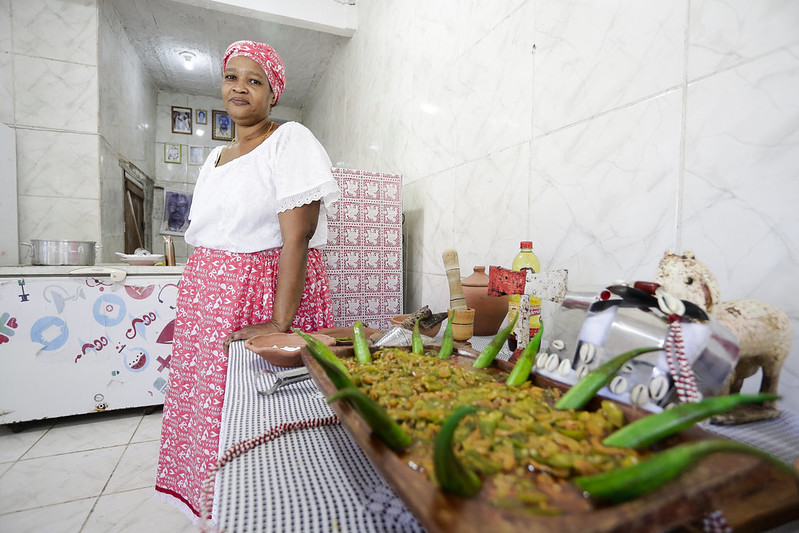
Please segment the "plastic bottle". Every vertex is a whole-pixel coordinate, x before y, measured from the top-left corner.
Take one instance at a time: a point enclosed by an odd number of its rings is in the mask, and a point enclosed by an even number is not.
[[[540,263],[538,258],[533,252],[533,243],[530,241],[522,241],[520,244],[520,250],[514,259],[512,265],[512,270],[516,271],[531,270],[536,273],[540,271]],[[530,297],[530,304],[531,312],[529,324],[531,339],[537,333],[540,327],[541,299],[534,297]],[[520,295],[511,294],[509,298],[509,306],[508,321],[512,320],[518,313],[519,309]],[[512,352],[516,350],[517,345],[517,341],[515,333],[511,333],[507,341],[508,347]]]

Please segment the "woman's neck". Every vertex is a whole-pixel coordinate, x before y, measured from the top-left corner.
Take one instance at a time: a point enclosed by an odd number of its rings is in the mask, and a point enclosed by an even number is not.
[[[274,125],[268,117],[266,119],[250,126],[241,126],[237,125],[235,143],[244,144],[248,144],[254,141],[259,142],[274,129]]]

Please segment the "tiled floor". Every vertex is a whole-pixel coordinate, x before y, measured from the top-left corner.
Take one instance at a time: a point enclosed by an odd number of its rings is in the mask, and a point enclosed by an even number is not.
[[[187,517],[169,505],[156,500],[153,495],[162,413],[159,408],[147,415],[145,409],[140,408],[32,422],[21,424],[21,431],[15,433],[7,426],[0,426],[0,532],[29,533],[100,533],[123,532],[170,533],[193,532],[198,530]]]

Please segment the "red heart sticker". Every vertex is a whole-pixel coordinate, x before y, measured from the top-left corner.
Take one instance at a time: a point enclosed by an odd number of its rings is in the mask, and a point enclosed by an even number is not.
[[[9,337],[6,336],[2,334],[0,334],[0,344],[6,343],[10,341]]]
[[[7,325],[12,328],[15,329],[18,327],[18,324],[15,317],[13,317],[8,320]]]

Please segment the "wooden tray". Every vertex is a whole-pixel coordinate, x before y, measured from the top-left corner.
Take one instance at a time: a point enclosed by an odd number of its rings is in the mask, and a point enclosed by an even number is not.
[[[488,528],[494,533],[517,531],[534,532],[658,532],[667,530],[701,531],[701,519],[706,512],[720,510],[736,532],[761,531],[799,517],[799,488],[793,480],[770,465],[754,457],[738,454],[714,454],[663,487],[631,502],[595,509],[589,512],[553,517],[543,517],[497,508],[478,495],[472,499],[465,499],[442,492],[423,475],[411,469],[401,457],[376,438],[362,419],[346,402],[336,402],[331,405],[341,422],[394,491],[405,503],[429,533],[483,532]],[[336,389],[316,362],[303,347],[302,358],[312,377],[323,394],[328,398]],[[697,428],[692,428],[680,434],[679,440],[692,440],[717,437]],[[476,354],[473,350],[460,348],[452,363],[470,365]],[[535,385],[565,389],[564,385],[535,374]],[[649,414],[622,404],[629,421]],[[333,347],[334,351],[342,358],[353,357],[352,347]],[[503,370],[510,370],[512,364],[497,360],[496,365]]]

